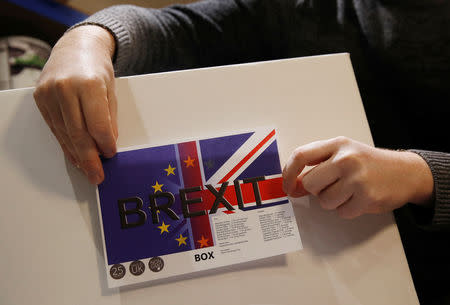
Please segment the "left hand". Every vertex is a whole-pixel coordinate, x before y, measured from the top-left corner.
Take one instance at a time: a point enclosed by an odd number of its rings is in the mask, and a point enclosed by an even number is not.
[[[344,137],[338,137],[332,139],[314,142],[298,147],[291,155],[283,171],[283,189],[289,196],[296,197],[304,196],[309,193],[316,197],[323,208],[329,210],[336,210],[341,217],[351,219],[367,213],[376,214],[394,210],[409,202],[424,205],[431,202],[433,194],[433,178],[427,163],[416,153],[405,151],[394,151],[376,148],[367,145]],[[302,173],[305,166],[315,166],[309,171]]]
[[[117,100],[114,87],[114,73],[112,59],[115,48],[115,38],[106,30],[96,25],[82,25],[67,32],[56,44],[38,80],[34,96],[37,105],[44,119],[58,141],[65,155],[72,164],[80,168],[88,178],[91,183],[98,184],[104,180],[104,174],[99,154],[109,158],[113,157],[116,152],[116,141],[118,136],[117,119]]]

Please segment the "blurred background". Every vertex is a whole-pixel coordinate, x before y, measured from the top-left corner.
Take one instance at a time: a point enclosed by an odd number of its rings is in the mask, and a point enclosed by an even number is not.
[[[41,70],[49,56],[51,48],[69,27],[97,11],[110,6],[120,4],[132,4],[147,7],[159,8],[174,4],[183,4],[195,1],[193,0],[134,0],[128,1],[122,0],[0,0],[0,90],[20,88],[34,86],[35,82],[39,76]]]

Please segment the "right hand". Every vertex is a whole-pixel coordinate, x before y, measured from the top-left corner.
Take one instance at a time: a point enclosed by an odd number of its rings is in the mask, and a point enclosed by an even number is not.
[[[283,188],[286,193],[294,198],[310,194],[318,199],[319,204],[326,210],[336,210],[341,217],[351,219],[367,213],[376,214],[394,210],[409,202],[415,204],[426,206],[432,204],[434,186],[434,182],[431,170],[425,160],[417,154],[409,151],[395,151],[377,148],[362,143],[345,137],[339,137],[331,139],[313,142],[299,147],[292,153],[283,171]],[[303,172],[305,166],[315,166],[308,171]]]
[[[99,153],[108,158],[115,156],[116,151],[116,141],[118,136],[117,117],[117,101],[115,93],[112,59],[115,43],[113,36],[106,30],[98,26],[85,25],[76,28],[65,34],[56,44],[38,80],[34,96],[37,105],[43,117],[58,141],[65,155],[71,163],[82,170],[92,184],[99,184],[105,179]]]

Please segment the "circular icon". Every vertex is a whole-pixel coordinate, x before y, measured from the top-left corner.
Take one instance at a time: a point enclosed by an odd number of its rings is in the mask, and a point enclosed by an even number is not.
[[[158,272],[162,270],[164,266],[164,262],[162,258],[158,257],[153,257],[155,258],[150,259],[149,263],[149,267],[151,271],[156,272]]]
[[[133,274],[134,276],[138,276],[142,274],[145,270],[145,264],[142,262],[138,260],[139,261],[135,261],[130,264],[129,269],[132,275]]]
[[[110,274],[112,278],[117,280],[123,278],[126,272],[126,271],[125,267],[121,264],[116,264],[112,266],[110,270]]]

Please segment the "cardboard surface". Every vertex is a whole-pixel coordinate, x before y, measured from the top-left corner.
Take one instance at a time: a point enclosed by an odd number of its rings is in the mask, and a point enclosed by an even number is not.
[[[0,92],[0,162],[2,193],[0,220],[0,249],[1,253],[0,304],[144,304],[150,300],[155,304],[365,304],[418,304],[402,245],[392,214],[364,216],[352,221],[340,220],[335,213],[322,210],[314,201],[300,200],[293,204],[304,249],[303,251],[210,271],[121,289],[107,289],[100,229],[94,189],[79,172],[67,163],[34,104],[31,89]],[[348,54],[323,56],[123,78],[116,81],[119,104],[119,147],[148,144],[158,145],[190,138],[209,137],[235,130],[271,125],[277,127],[280,158],[282,165],[296,146],[316,140],[343,135],[372,145],[372,141]]]

